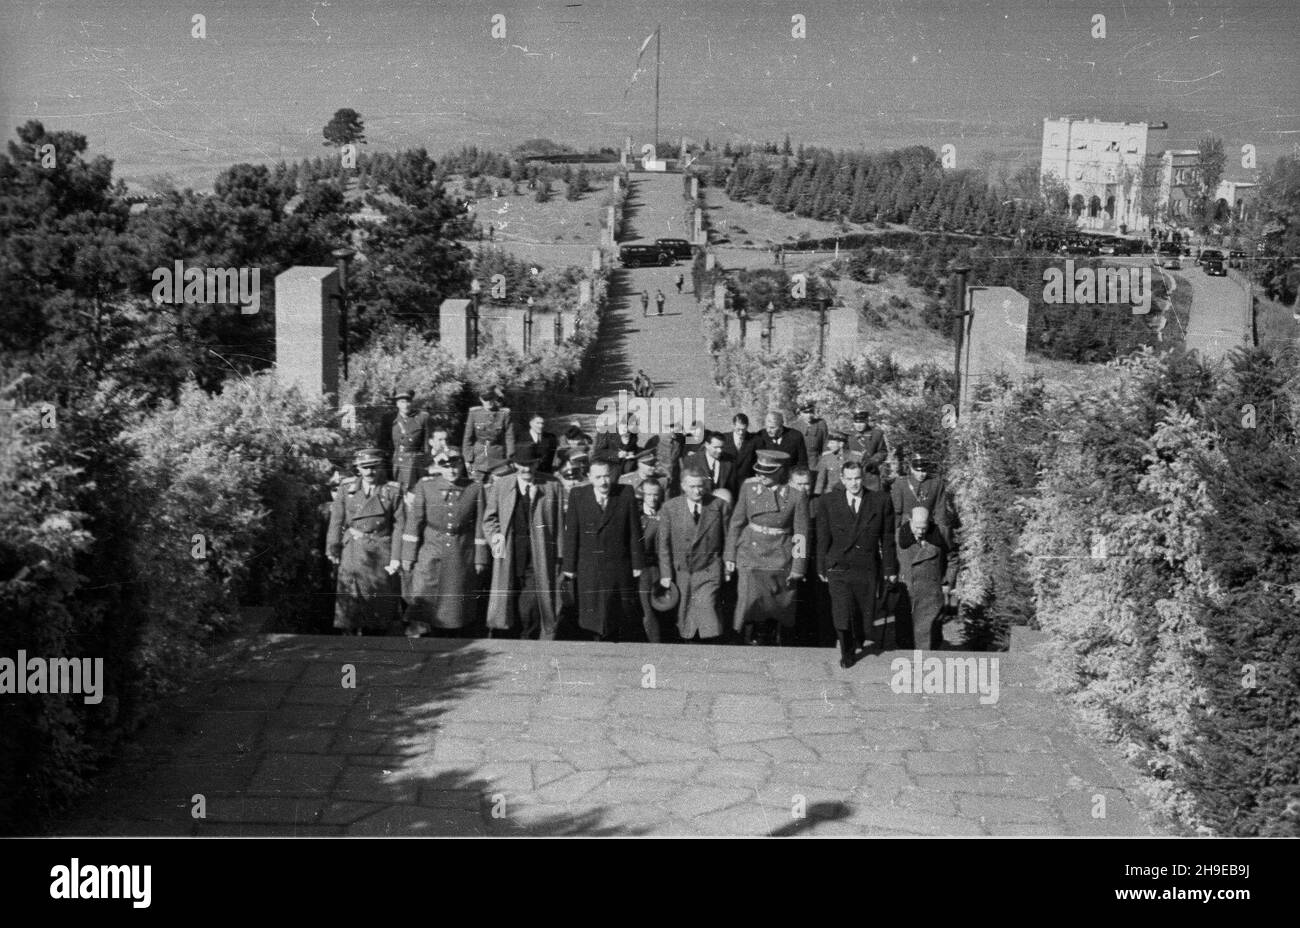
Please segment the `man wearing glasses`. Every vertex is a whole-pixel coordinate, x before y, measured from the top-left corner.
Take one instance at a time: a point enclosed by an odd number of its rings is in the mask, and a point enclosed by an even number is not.
[[[394,575],[399,570],[404,516],[403,492],[396,482],[381,483],[379,477],[386,458],[382,449],[368,448],[356,454],[355,466],[361,476],[343,481],[333,501],[327,538],[329,560],[337,566],[336,605],[334,626],[347,634],[385,634],[397,623],[399,608],[398,583]]]

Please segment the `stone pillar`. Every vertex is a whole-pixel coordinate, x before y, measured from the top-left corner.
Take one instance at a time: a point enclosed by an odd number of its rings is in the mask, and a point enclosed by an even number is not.
[[[473,355],[472,301],[465,299],[445,299],[439,308],[439,345],[454,358],[463,360]]]
[[[704,239],[703,222],[703,210],[697,206],[694,212],[694,243],[702,245],[706,243]]]
[[[970,313],[968,334],[963,347],[960,405],[960,415],[965,415],[973,399],[974,389],[982,381],[1000,371],[1016,378],[1025,374],[1028,309],[1029,299],[1010,287],[969,287]]]
[[[579,282],[579,305],[586,305],[591,302],[592,290],[592,285],[590,280],[584,279]]]
[[[691,175],[690,180],[690,198],[696,201],[699,197],[699,178],[695,175]]]
[[[705,259],[705,263],[706,271],[710,271],[714,269],[716,265],[716,258],[713,252],[706,252]]]
[[[611,247],[617,243],[616,216],[616,212],[614,206],[607,207],[607,225],[608,243]]]
[[[275,283],[276,305],[276,377],[282,385],[296,385],[308,398],[328,397],[337,402],[339,383],[339,291],[337,270],[332,267],[296,266],[277,275]]]
[[[601,251],[598,249],[593,249],[591,255],[591,267],[592,271],[597,271],[601,270],[602,264],[602,260]]]
[[[615,194],[620,193],[622,178],[620,174],[614,174],[612,180],[612,189]]]

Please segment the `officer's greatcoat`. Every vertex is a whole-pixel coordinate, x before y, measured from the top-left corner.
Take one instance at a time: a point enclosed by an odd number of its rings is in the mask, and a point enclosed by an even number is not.
[[[476,566],[488,565],[488,547],[482,536],[478,517],[482,485],[467,479],[452,481],[439,474],[421,479],[414,489],[410,500],[402,538],[402,561],[414,563],[406,622],[415,633],[422,634],[432,628],[459,629],[472,624],[475,618]]]
[[[397,482],[374,485],[367,496],[361,477],[343,481],[332,505],[328,537],[329,551],[339,559],[334,627],[350,630],[388,631],[397,620],[399,607],[399,580],[385,570],[392,559],[400,560],[403,519],[403,494]]]

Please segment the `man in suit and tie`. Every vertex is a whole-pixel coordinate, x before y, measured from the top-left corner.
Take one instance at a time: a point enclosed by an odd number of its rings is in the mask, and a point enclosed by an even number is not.
[[[678,630],[684,641],[715,639],[723,634],[723,627],[718,608],[719,595],[724,577],[724,553],[729,506],[709,492],[709,478],[698,466],[687,466],[682,477],[683,494],[669,501],[660,512],[660,526],[657,534],[660,584],[666,588],[675,580],[679,589]]]
[[[557,624],[554,583],[557,565],[557,546],[560,523],[557,485],[553,477],[537,472],[538,460],[529,452],[517,452],[511,459],[515,472],[495,480],[487,491],[483,519],[483,533],[490,545],[493,562],[493,573],[488,608],[488,627],[490,631],[518,631],[521,638],[555,639]]]
[[[875,625],[877,596],[882,574],[887,582],[894,583],[898,570],[894,539],[893,508],[888,494],[863,490],[863,466],[857,461],[843,465],[841,476],[842,488],[817,499],[817,560],[822,579],[828,584],[833,620],[841,652],[840,666],[844,668],[852,666],[860,643],[876,639]]]
[[[736,493],[743,482],[754,476],[753,466],[755,458],[755,445],[757,436],[749,431],[749,418],[743,413],[737,413],[732,420],[732,430],[724,438],[724,455],[734,466],[732,494]]]
[[[615,464],[607,459],[595,459],[590,466],[589,485],[575,489],[570,495],[568,513],[565,521],[564,576],[575,585],[579,625],[599,640],[616,641],[623,637],[622,626],[626,622],[630,630],[640,614],[636,581],[645,566],[642,532],[632,487],[618,485],[615,481]]]
[[[558,448],[558,439],[555,434],[545,430],[545,418],[540,412],[535,412],[528,418],[528,431],[518,442],[519,450],[528,455],[536,456],[539,460],[536,472],[544,474],[553,474],[555,469],[555,459]]]
[[[784,423],[784,415],[779,412],[773,411],[766,414],[764,430],[757,437],[755,445],[756,452],[766,450],[780,451],[789,456],[791,466],[808,466],[808,457],[802,433],[794,429],[787,428]]]
[[[724,458],[725,437],[718,433],[710,433],[705,443],[703,452],[691,455],[684,460],[683,474],[686,468],[695,467],[704,472],[710,481],[709,492],[724,488],[734,495],[736,488],[733,484],[735,472],[734,463]]]

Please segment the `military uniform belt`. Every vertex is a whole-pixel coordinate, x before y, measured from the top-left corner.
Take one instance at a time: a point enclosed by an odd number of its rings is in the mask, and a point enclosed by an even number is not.
[[[377,531],[367,532],[363,532],[349,527],[348,531],[351,536],[358,539],[365,538],[391,537],[391,533],[386,533]]]
[[[753,530],[762,534],[771,535],[783,535],[791,533],[789,529],[777,527],[772,527],[751,522],[748,527]]]

